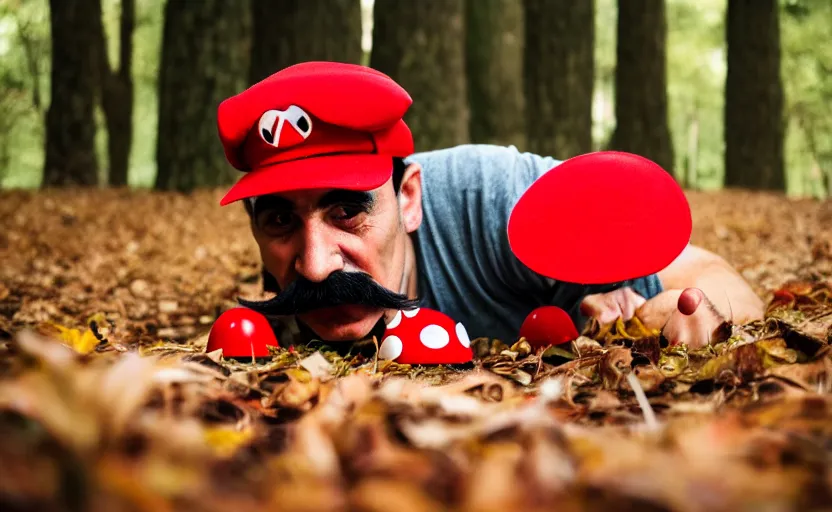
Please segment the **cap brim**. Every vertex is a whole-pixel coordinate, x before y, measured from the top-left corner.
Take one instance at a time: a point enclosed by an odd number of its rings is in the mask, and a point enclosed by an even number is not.
[[[308,158],[275,164],[248,172],[227,192],[220,202],[221,207],[245,198],[296,190],[315,189],[341,189],[367,191],[378,188],[392,177],[392,159],[391,155],[365,154],[342,154]]]
[[[691,211],[683,191],[670,174],[652,161],[632,154],[610,151],[587,154],[567,160],[541,176],[521,197],[513,209],[508,226],[508,234],[511,250],[520,261],[537,273],[556,280],[584,284],[608,284],[646,276],[662,270],[674,260],[689,243],[692,229]]]

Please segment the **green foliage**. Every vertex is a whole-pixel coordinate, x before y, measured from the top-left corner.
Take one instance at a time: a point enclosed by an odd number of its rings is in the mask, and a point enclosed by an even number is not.
[[[596,25],[595,36],[595,87],[593,103],[593,146],[596,151],[604,149],[613,132],[615,125],[614,87],[617,27],[617,0],[596,0],[595,21]]]
[[[720,0],[700,0],[693,2],[682,0],[669,0],[667,6],[668,24],[668,88],[671,130],[676,150],[676,167],[678,176],[694,187],[707,189],[718,188],[722,184],[724,147],[723,126],[724,85],[726,73],[725,56],[725,2]]]
[[[722,113],[725,72],[724,35],[724,0],[667,0],[668,30],[667,57],[669,120],[676,157],[674,168],[678,179],[698,188],[718,188],[722,182]],[[594,109],[594,136],[596,149],[605,149],[615,127],[614,83],[615,79],[617,26],[617,0],[596,0],[596,89]]]
[[[723,112],[725,69],[724,19],[727,0],[667,0],[668,30],[668,86],[670,124],[675,148],[677,177],[700,189],[720,188],[723,174]],[[786,94],[786,159],[788,190],[793,195],[828,196],[832,179],[832,46],[827,35],[832,22],[832,3],[828,0],[781,0],[782,75]],[[0,187],[38,187],[42,173],[44,136],[43,119],[49,100],[50,38],[48,0],[0,0]],[[139,0],[137,6],[132,73],[135,85],[134,130],[129,182],[132,186],[151,187],[156,173],[155,154],[158,109],[157,83],[163,16],[164,0]],[[617,0],[596,0],[596,73],[593,140],[596,150],[605,147],[614,127],[614,84]],[[111,64],[117,64],[120,0],[102,0]],[[105,133],[100,122],[98,142],[100,161],[106,163]]]
[[[138,0],[136,4],[136,24],[133,39],[134,56],[132,63],[132,75],[135,93],[133,119],[133,143],[131,148],[129,182],[130,186],[145,187],[152,187],[155,179],[156,171],[155,159],[158,112],[157,82],[161,48],[164,8],[165,0]],[[109,43],[108,52],[111,64],[117,66],[120,5],[120,0],[103,0],[105,27]]]
[[[44,117],[49,99],[49,66],[50,38],[48,0],[1,0],[0,5],[0,183],[5,187],[34,187],[40,184],[44,154]]]
[[[832,91],[832,46],[829,42],[829,31],[832,26],[832,3],[828,0],[783,0],[781,43],[784,49],[782,56],[782,73],[786,90],[786,144],[787,166],[792,172],[790,176],[790,189],[799,194],[817,196],[832,195]]]

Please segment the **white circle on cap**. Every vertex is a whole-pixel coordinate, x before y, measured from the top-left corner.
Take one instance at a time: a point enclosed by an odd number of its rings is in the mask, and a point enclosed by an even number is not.
[[[415,309],[403,311],[404,316],[409,317],[407,318],[412,318],[416,316],[420,310],[420,308],[415,308]]]
[[[402,311],[400,310],[398,311],[397,311],[393,319],[388,323],[386,327],[390,329],[396,328],[400,323],[402,318]]]
[[[470,340],[467,331],[462,323],[457,323],[455,328],[457,337],[462,345],[466,348],[470,348]]]
[[[450,336],[446,330],[440,326],[433,324],[431,324],[422,329],[420,333],[420,340],[424,346],[433,349],[438,349],[442,348],[448,344],[450,340]]]
[[[379,358],[393,360],[397,358],[401,355],[403,347],[402,341],[399,337],[391,335],[387,337],[383,340],[378,353]]]

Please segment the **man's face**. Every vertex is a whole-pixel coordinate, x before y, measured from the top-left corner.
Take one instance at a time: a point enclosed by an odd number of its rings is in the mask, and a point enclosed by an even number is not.
[[[409,247],[398,196],[389,182],[375,190],[364,192],[335,189],[294,191],[258,197],[252,216],[252,230],[266,268],[275,278],[283,291],[299,277],[311,283],[320,283],[336,271],[366,273],[380,286],[397,293],[404,293],[402,285],[406,255]],[[329,341],[344,341],[360,339],[366,336],[380,320],[385,311],[377,307],[350,304],[317,309],[298,314],[297,318],[323,339]]]

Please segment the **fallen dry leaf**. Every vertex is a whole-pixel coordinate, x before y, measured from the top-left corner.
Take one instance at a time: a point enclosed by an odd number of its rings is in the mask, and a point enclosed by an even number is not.
[[[242,362],[204,353],[209,325],[240,296],[261,295],[258,254],[242,210],[215,208],[222,190],[182,194],[108,190],[1,192],[0,229],[7,237],[0,277],[0,508],[43,510],[350,510],[607,510],[616,508],[678,510],[822,510],[832,504],[832,255],[832,236],[820,218],[832,210],[820,203],[745,192],[689,193],[694,219],[693,243],[712,249],[733,264],[767,302],[765,321],[730,326],[713,346],[698,350],[666,345],[659,334],[634,321],[601,326],[591,323],[576,341],[538,353],[524,340],[472,340],[477,359],[472,368],[424,367],[377,361],[372,354],[343,354],[324,346],[275,349],[266,361]]]

